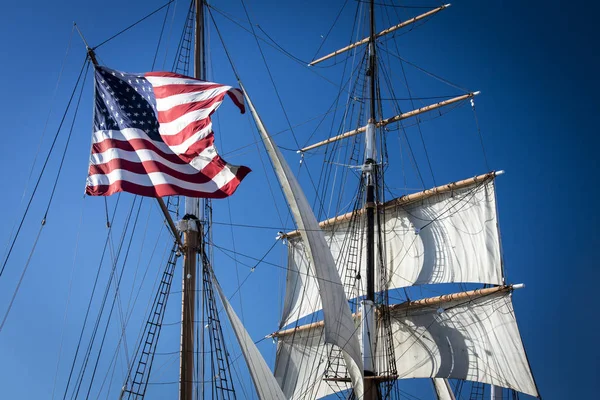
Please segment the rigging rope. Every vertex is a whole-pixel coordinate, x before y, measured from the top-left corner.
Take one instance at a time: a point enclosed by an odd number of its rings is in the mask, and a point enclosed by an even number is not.
[[[158,12],[164,8],[169,6],[171,3],[175,1],[176,0],[170,0],[165,4],[144,17],[135,22],[107,39],[94,47],[91,49],[95,50],[110,41],[137,25]]]
[[[54,378],[51,399],[54,400],[57,385],[58,375],[62,352],[65,330],[71,297],[73,280],[75,269],[78,251],[81,232],[81,227],[83,226],[84,212],[84,205],[85,197],[83,197],[80,218],[75,243],[75,247],[73,256],[73,260],[70,275],[67,294],[67,298],[61,331],[61,336]]]
[[[24,268],[21,274],[18,282],[4,315],[1,323],[0,324],[0,332],[1,332],[11,310],[18,292],[21,285],[26,272],[27,272],[32,257],[36,247],[43,228],[45,224],[43,222],[40,227],[37,235],[34,241],[33,246],[30,252]]]
[[[88,62],[86,69],[86,71],[84,75],[84,79],[81,86],[81,90],[79,96],[75,109],[69,132],[65,146],[59,165],[54,182],[52,186],[51,194],[44,214],[43,219],[45,222],[58,184],[58,182],[61,174],[65,159],[72,135],[74,126],[77,116],[83,93],[90,64]]]
[[[64,71],[69,52],[71,47],[72,39],[75,29],[75,24],[71,30],[65,55],[62,61],[56,84],[53,92],[47,117],[43,128],[29,173],[26,184],[21,197],[19,207],[20,209],[23,204],[27,190],[32,178],[34,170],[48,126],[49,121],[52,113],[61,79]],[[5,257],[10,243],[10,239],[14,232],[18,218],[16,214],[8,240],[5,250]]]
[[[336,24],[340,17],[343,11],[348,3],[348,0],[346,0],[342,5],[335,18],[328,31],[325,35],[325,37],[321,36],[323,39],[317,50],[315,52],[314,56],[312,57],[312,61],[314,61],[319,53],[323,45],[324,45]]]
[[[154,69],[158,55],[160,46],[162,39],[167,20],[167,18],[169,14],[170,5],[173,0],[171,0],[167,5],[167,10],[166,10],[163,22],[159,36],[159,40],[158,40],[156,49],[152,64],[152,66],[151,70],[155,70]]]
[[[125,238],[129,221],[123,232],[122,238],[118,246],[117,257],[114,262],[109,281],[106,287],[105,296],[103,300],[98,318],[98,324],[99,324],[104,308],[105,301],[110,290],[111,283],[115,284],[115,295],[113,299],[98,352],[90,380],[86,397],[89,398],[102,351],[106,337],[112,314],[114,309],[115,303],[118,303],[119,298],[119,291],[120,285],[131,246],[132,241],[137,223],[143,198],[141,199],[139,204],[131,231],[131,234],[129,242],[127,246],[120,274],[115,281],[113,280],[114,274],[116,271],[116,265],[121,252],[122,246],[125,242]],[[93,334],[93,338],[90,343],[90,355],[97,329]],[[135,205],[135,198],[133,199],[131,212]],[[83,373],[80,385],[83,381]],[[77,398],[77,392],[75,396]]]
[[[451,82],[433,73],[428,71],[414,63],[411,62],[397,54],[393,53],[386,49],[381,49],[390,55],[397,58],[403,62],[413,67],[431,77],[439,81],[457,89],[465,93],[470,93],[470,90],[462,87]]]
[[[14,237],[0,269],[0,277],[1,277],[10,258],[13,249],[29,211],[31,205],[36,193],[53,150],[64,122],[66,118],[69,108],[77,90],[80,81],[87,64],[87,55],[82,66],[77,80],[70,97],[65,111],[62,117],[50,148],[48,152],[41,170],[24,212]]]
[[[425,154],[427,162],[431,175],[434,186],[438,186],[437,185],[431,162],[425,141],[423,135],[420,122],[420,117],[416,115],[416,123],[421,141]],[[416,109],[411,90],[409,85],[404,66],[404,63],[400,62],[402,72],[405,83],[408,93],[412,109]],[[397,44],[395,41],[394,43],[396,46],[396,51],[398,52]],[[418,175],[422,178],[420,171]]]
[[[109,232],[107,232],[104,247],[92,290],[85,315],[83,324],[78,341],[72,363],[64,393],[63,394],[63,400],[65,400],[67,395],[79,352],[80,346],[83,339],[83,336],[91,308],[92,301],[95,293],[102,265],[108,244],[110,236]],[[111,226],[116,215],[116,211],[121,197],[119,192],[119,194],[117,197],[117,201],[113,212],[113,216],[111,222]],[[109,230],[113,228],[109,228]]]
[[[321,78],[325,81],[335,86],[339,86],[337,84],[318,72],[317,69],[308,66],[308,62],[303,61],[284,49],[279,45],[271,38],[268,38],[274,43],[270,43],[262,37],[256,35],[253,31],[247,28],[240,23],[236,21],[231,17],[221,10],[218,9],[211,5],[209,5],[209,11],[213,10],[220,14],[227,19],[259,40],[287,56],[305,68]],[[214,23],[214,18],[210,12],[212,18]],[[225,50],[226,54],[227,52],[226,48]],[[224,41],[221,39],[222,43]],[[263,29],[259,27],[259,29]]]
[[[479,124],[477,115],[475,107],[475,103],[473,98],[471,98],[470,101],[471,106],[473,113],[476,125],[477,132],[479,137],[486,169],[489,171],[491,170],[489,166],[489,165],[485,148],[483,138]]]
[[[86,75],[84,75],[84,79],[82,84],[80,93],[73,117],[73,119],[69,133],[65,146],[55,181],[53,187],[44,215],[42,219],[40,228],[37,235],[24,268],[20,276],[19,280],[9,303],[7,309],[0,325],[0,332],[1,332],[10,312],[29,266],[33,255],[41,234],[42,230],[46,223],[46,219],[50,208],[60,174],[72,133],[74,123],[76,119],[82,95],[83,89],[85,87]],[[58,132],[51,148],[48,154],[49,157],[58,136]],[[22,222],[14,239],[16,240],[22,224]],[[28,209],[35,192],[35,188],[28,207]],[[40,179],[41,179],[44,169],[41,170]],[[27,209],[22,220],[24,220],[27,213]],[[40,181],[39,178],[37,184]],[[6,259],[7,262],[8,257]]]

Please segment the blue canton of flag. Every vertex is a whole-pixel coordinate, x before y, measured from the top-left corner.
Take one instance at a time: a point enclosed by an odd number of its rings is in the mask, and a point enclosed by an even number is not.
[[[159,124],[157,119],[156,100],[153,94],[152,86],[149,81],[136,75],[102,69],[98,69],[101,79],[97,80],[96,91],[96,105],[94,119],[94,130],[120,130],[128,128],[141,129],[153,140],[163,142],[159,133]]]

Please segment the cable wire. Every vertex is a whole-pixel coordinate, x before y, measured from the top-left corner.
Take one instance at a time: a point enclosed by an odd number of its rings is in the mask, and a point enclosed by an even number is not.
[[[171,0],[165,4],[149,14],[130,25],[107,39],[94,47],[93,46],[93,50],[95,50],[127,31],[145,20],[158,12],[164,8],[169,6],[171,3],[175,1],[176,0]]]
[[[0,270],[0,278],[4,272],[4,271],[10,257],[15,244],[18,238],[25,220],[28,214],[29,210],[38,188],[51,155],[68,112],[69,108],[77,90],[79,83],[87,64],[87,55],[82,66],[77,80],[58,128],[41,170],[33,190],[26,207],[14,237],[3,262],[2,267]]]

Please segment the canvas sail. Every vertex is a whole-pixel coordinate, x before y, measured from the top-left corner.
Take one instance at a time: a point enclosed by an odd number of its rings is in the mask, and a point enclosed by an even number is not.
[[[377,287],[376,291],[425,284],[465,282],[503,285],[503,277],[497,220],[494,179],[486,179],[455,190],[433,195],[407,204],[390,201],[383,207],[382,230],[384,260],[387,272],[387,287]],[[321,309],[316,280],[310,272],[310,263],[305,254],[305,243],[301,237],[295,234],[288,237],[288,273],[282,321],[282,326],[288,325],[301,318]],[[336,263],[340,276],[357,275],[366,276],[366,244],[364,227],[352,219],[345,218],[339,222],[333,222],[324,227],[325,236]],[[360,284],[355,288],[345,287],[347,297],[352,298],[365,295],[365,286]],[[349,258],[350,246],[358,246],[359,261],[353,264]],[[381,282],[380,271],[376,268],[375,282]]]
[[[287,399],[314,398],[321,398],[334,393],[351,388],[350,382],[338,382],[325,380],[330,360],[331,346],[324,343],[323,328],[320,326],[278,338],[277,355],[274,374]]]
[[[437,378],[432,379],[434,387],[435,392],[438,400],[456,400],[453,392],[447,379]]]
[[[311,272],[316,279],[316,292],[324,305],[323,310],[324,322],[324,342],[335,345],[341,349],[353,384],[354,391],[357,397],[362,397],[363,391],[363,369],[362,356],[355,326],[333,257],[328,247],[323,233],[299,184],[279,150],[268,134],[247,93],[243,91],[260,133],[297,226],[305,245],[306,256],[315,267]]]
[[[413,309],[392,308],[391,315],[398,378],[453,378],[481,382],[511,389],[534,396],[538,395],[528,363],[518,329],[512,304],[510,292],[500,292],[489,295],[459,300]],[[384,357],[379,357],[378,362],[386,364]]]
[[[500,290],[495,293],[482,295],[476,293],[465,298],[412,307],[390,306],[395,360],[399,379],[418,378],[448,378],[474,381],[512,389],[533,396],[538,395],[520,337],[512,305],[510,292]],[[276,364],[275,375],[280,382],[285,369],[306,362],[315,367],[304,366],[302,381],[298,382],[287,380],[288,388],[284,387],[284,393],[297,393],[307,387],[319,387],[320,393],[333,390],[332,385],[322,382],[327,372],[324,358],[327,354],[323,341],[318,342],[320,326],[316,323],[314,327],[284,332],[278,337],[280,354]],[[384,370],[389,362],[382,349],[377,348],[376,355],[376,370]],[[447,389],[445,395],[450,395]]]
[[[259,399],[265,399],[284,400],[286,399],[271,371],[237,315],[233,309],[227,298],[223,293],[219,284],[213,274],[213,284],[216,289],[230,321],[231,325],[240,345],[240,347],[245,359]]]

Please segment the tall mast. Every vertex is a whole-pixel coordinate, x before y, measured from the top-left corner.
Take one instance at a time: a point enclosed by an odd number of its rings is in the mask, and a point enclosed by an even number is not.
[[[192,400],[193,396],[194,380],[194,320],[196,295],[197,255],[201,245],[202,229],[200,225],[200,201],[196,198],[185,198],[185,213],[184,220],[188,221],[184,225],[184,261],[182,281],[182,315],[180,369],[180,400]],[[204,0],[196,0],[195,6],[196,16],[195,22],[194,77],[204,80],[206,75],[205,60],[204,27],[203,25],[204,13]],[[203,367],[203,360],[199,366]]]
[[[374,239],[375,217],[375,195],[377,175],[375,130],[376,112],[376,61],[374,1],[370,1],[370,32],[368,48],[369,54],[369,63],[367,73],[369,92],[369,99],[368,120],[365,138],[365,159],[363,167],[363,173],[366,190],[367,238],[366,260],[367,264],[366,284],[367,290],[366,297],[362,304],[362,337],[364,372],[365,379],[364,384],[365,399],[374,399],[378,397],[376,381],[372,378],[376,373],[373,360],[375,334],[376,334],[374,311],[375,289],[375,243]]]
[[[364,167],[367,189],[367,199],[366,201],[367,217],[367,300],[374,301],[374,220],[376,167],[375,159],[376,155],[375,142],[375,94],[376,64],[375,43],[374,20],[374,5],[372,0],[370,8],[370,22],[369,63],[367,74],[369,82],[369,111],[365,142],[365,162]]]

